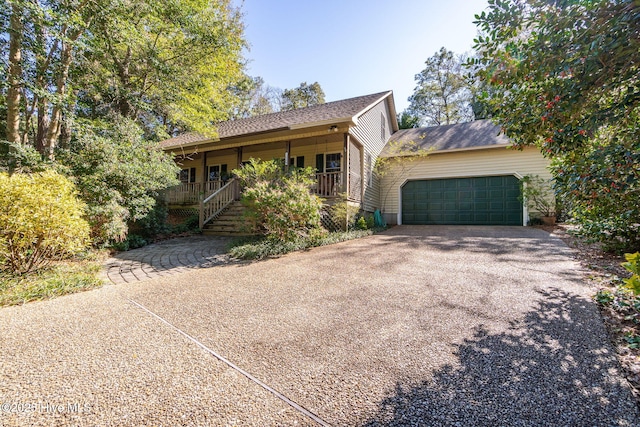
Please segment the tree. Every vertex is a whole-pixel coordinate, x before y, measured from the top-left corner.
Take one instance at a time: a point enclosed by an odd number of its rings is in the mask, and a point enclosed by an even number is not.
[[[580,224],[585,235],[603,242],[611,249],[638,249],[640,245],[640,74],[640,11],[636,0],[584,0],[580,1],[512,0],[489,0],[489,11],[475,17],[482,33],[475,42],[480,57],[475,62],[480,68],[478,75],[490,90],[484,96],[493,117],[517,148],[535,144],[551,160],[557,193],[568,206],[571,214]]]
[[[406,110],[397,115],[399,129],[404,129],[419,128],[421,120],[420,117],[413,115]]]
[[[231,88],[239,101],[230,113],[230,117],[234,119],[245,118],[260,115],[272,113],[280,110],[280,101],[282,94],[282,90],[265,84],[264,79],[260,77],[253,78],[247,77]]]
[[[462,66],[464,59],[443,47],[425,62],[426,66],[415,78],[417,85],[409,99],[410,105],[408,109],[409,114],[420,118],[422,125],[435,126],[465,122],[473,120],[473,113],[470,106],[471,94]]]
[[[310,85],[303,81],[297,88],[291,89],[285,89],[282,95],[282,104],[281,109],[284,111],[308,107],[325,103],[325,95],[318,81]]]
[[[2,34],[0,52],[7,67],[8,83],[1,88],[7,117],[7,141],[34,145],[43,155],[54,158],[56,146],[69,142],[75,117],[105,120],[113,113],[136,120],[145,130],[148,137],[159,139],[178,130],[193,130],[208,134],[215,134],[215,123],[228,118],[229,107],[238,101],[228,88],[244,77],[242,51],[245,45],[240,12],[228,0],[195,2],[188,0],[146,2],[141,0],[123,1],[97,0],[10,0],[10,9],[4,10],[0,18]]]

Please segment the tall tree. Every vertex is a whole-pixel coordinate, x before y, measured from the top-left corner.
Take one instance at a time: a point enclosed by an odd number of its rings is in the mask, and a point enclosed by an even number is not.
[[[407,112],[412,116],[421,117],[421,125],[435,126],[465,122],[473,120],[473,112],[471,108],[471,94],[463,67],[464,59],[443,47],[425,62],[426,66],[415,78],[417,85],[409,99],[410,105]]]
[[[146,130],[147,136],[159,138],[178,130],[190,129],[206,133],[215,133],[215,123],[228,118],[229,106],[238,101],[228,87],[244,77],[242,51],[245,44],[240,12],[231,5],[231,0],[161,0],[151,3],[140,0],[11,0],[9,12],[3,9],[2,17],[9,13],[9,24],[3,27],[0,42],[10,47],[0,50],[7,65],[8,83],[3,91],[7,114],[7,140],[33,144],[42,154],[52,157],[59,143],[70,138],[76,116],[93,120],[111,117],[114,112],[134,120]],[[22,134],[16,138],[16,129]]]
[[[312,106],[325,103],[325,95],[318,81],[310,85],[303,81],[299,86],[293,89],[285,89],[282,95],[282,104],[281,109],[285,111]]]
[[[535,145],[553,161],[552,171],[556,179],[558,195],[567,202],[572,214],[581,224],[584,234],[621,248],[640,250],[640,7],[635,0],[590,0],[572,1],[524,0],[490,0],[488,10],[475,18],[483,34],[477,38],[479,76],[490,88],[485,97],[492,115],[517,147]]]

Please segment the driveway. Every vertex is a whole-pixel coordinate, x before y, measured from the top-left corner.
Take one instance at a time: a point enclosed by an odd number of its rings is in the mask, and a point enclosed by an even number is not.
[[[0,310],[0,425],[76,425],[247,426],[286,425],[381,426],[411,425],[550,426],[640,426],[638,411],[619,369],[598,313],[567,246],[541,230],[519,227],[456,227],[400,226],[378,235],[256,263],[231,264],[185,272],[136,283],[106,286],[94,291]]]

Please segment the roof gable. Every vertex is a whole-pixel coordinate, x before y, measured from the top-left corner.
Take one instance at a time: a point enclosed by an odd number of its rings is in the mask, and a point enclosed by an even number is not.
[[[438,151],[449,151],[468,150],[508,146],[511,142],[505,135],[500,132],[500,128],[488,120],[478,120],[470,122],[458,124],[400,130],[391,136],[381,155],[387,157],[400,156],[404,154],[391,148],[391,144],[412,144],[412,149],[422,149]]]
[[[186,133],[161,142],[160,147],[168,148],[234,137],[278,130],[302,128],[313,126],[357,120],[358,117],[378,103],[392,94],[391,90],[369,95],[341,100],[299,109],[268,114],[223,122],[218,125],[218,138],[214,139],[195,133]]]

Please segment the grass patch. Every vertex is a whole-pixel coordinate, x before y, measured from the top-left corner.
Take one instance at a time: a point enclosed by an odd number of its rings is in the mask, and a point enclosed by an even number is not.
[[[320,238],[312,238],[314,239],[302,238],[298,239],[292,242],[284,242],[280,241],[276,242],[257,237],[253,237],[237,239],[231,242],[229,249],[230,255],[236,258],[247,260],[258,260],[270,257],[282,255],[290,252],[307,249],[313,247],[328,245],[372,235],[375,230],[355,230],[346,232],[334,232]]]
[[[101,264],[95,260],[84,259],[57,263],[38,271],[22,275],[17,275],[6,272],[0,272],[0,307],[23,304],[30,301],[50,299],[62,295],[84,291],[102,286],[103,282],[98,276],[101,269]]]

